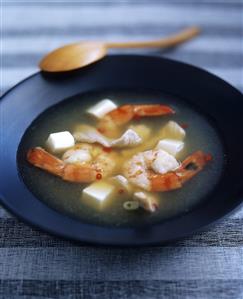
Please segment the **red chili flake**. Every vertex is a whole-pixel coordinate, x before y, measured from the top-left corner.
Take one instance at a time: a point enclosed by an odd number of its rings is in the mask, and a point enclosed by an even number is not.
[[[186,129],[190,126],[186,123],[182,123],[181,126],[183,129]]]
[[[102,174],[100,173],[99,172],[96,176],[97,181],[98,180],[102,179]]]
[[[154,209],[154,210],[158,210],[159,207],[157,203],[153,203],[152,205]]]
[[[112,148],[108,147],[103,147],[103,151],[107,153],[110,153],[112,150]]]
[[[165,177],[164,182],[164,183],[166,190],[170,190],[171,188],[171,180],[169,176],[167,177]]]
[[[141,118],[141,116],[140,115],[136,115],[132,118],[135,120],[140,120]]]
[[[123,194],[124,192],[124,190],[123,189],[119,189],[118,192],[119,194]]]
[[[102,134],[105,133],[105,129],[101,128],[99,128],[96,130]]]
[[[211,161],[213,158],[211,154],[207,154],[205,159],[207,160],[205,161]]]

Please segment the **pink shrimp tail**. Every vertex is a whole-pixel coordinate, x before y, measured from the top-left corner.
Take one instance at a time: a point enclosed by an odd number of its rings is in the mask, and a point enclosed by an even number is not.
[[[37,167],[47,171],[57,176],[62,176],[64,165],[65,165],[63,161],[50,154],[46,151],[40,147],[36,147],[29,150],[27,154],[27,158],[28,162]]]
[[[196,175],[212,160],[212,156],[210,154],[206,154],[201,151],[197,151],[185,159],[177,170],[163,175],[155,174],[151,176],[151,190],[156,192],[160,192],[169,191],[181,188],[183,184],[191,179]]]
[[[139,118],[142,117],[157,116],[171,114],[175,113],[175,111],[170,107],[165,105],[155,104],[151,105],[147,104],[148,105],[125,105],[121,106],[107,114],[106,116],[110,117],[117,125],[121,125],[126,123],[133,119]]]
[[[53,155],[49,153],[40,147],[36,147],[29,150],[27,154],[27,158],[28,162],[35,166],[44,170],[52,174],[60,177],[64,180],[72,182],[81,183],[87,183],[95,181],[96,177],[99,173],[90,165],[85,165],[67,164]]]

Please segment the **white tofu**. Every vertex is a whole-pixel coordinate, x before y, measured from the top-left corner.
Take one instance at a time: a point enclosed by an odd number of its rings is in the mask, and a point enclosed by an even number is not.
[[[46,142],[46,145],[51,152],[55,153],[59,153],[68,149],[74,146],[75,145],[75,141],[74,138],[71,133],[67,131],[62,131],[64,132],[59,132],[50,134]]]
[[[159,141],[156,147],[156,149],[161,149],[165,151],[175,157],[176,157],[178,153],[182,151],[184,147],[184,143],[185,142],[176,140],[170,139],[163,139]]]
[[[151,134],[151,129],[145,125],[141,124],[137,124],[139,125],[131,125],[129,128],[136,132],[143,140],[143,141],[147,139],[148,139],[148,138]]]
[[[110,147],[110,140],[97,131],[97,129],[91,126],[87,125],[80,125],[78,131],[73,134],[74,137],[76,141],[82,142],[93,143],[98,143],[106,147]]]
[[[112,101],[108,99],[104,99],[95,105],[91,107],[87,110],[88,113],[99,119],[102,118],[108,113],[117,108],[117,105],[112,102]]]
[[[113,147],[132,147],[137,145],[141,143],[142,141],[141,137],[133,130],[132,129],[128,129],[121,137],[112,141],[111,140],[110,146]]]
[[[172,171],[178,168],[180,164],[179,163],[173,156],[167,153],[167,152],[160,149],[157,152],[156,158],[152,161],[151,167],[154,171],[155,172],[159,174],[164,174],[170,171]]]
[[[177,123],[174,121],[169,121],[162,129],[162,137],[166,139],[173,139],[183,141],[186,135],[186,134],[185,130]]]
[[[86,201],[89,204],[93,206],[94,205],[98,205],[98,207],[102,207],[106,201],[107,202],[110,198],[111,199],[114,194],[115,190],[115,186],[112,185],[112,184],[105,181],[98,181],[100,182],[95,182],[90,185],[84,189],[83,190],[82,195],[82,199]]]

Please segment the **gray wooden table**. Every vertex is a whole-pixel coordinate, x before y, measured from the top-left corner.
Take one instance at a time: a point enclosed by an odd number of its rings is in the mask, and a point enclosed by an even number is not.
[[[13,299],[61,298],[65,299],[84,298],[124,299],[131,298],[151,299],[156,298],[215,298],[243,299],[243,208],[212,228],[188,238],[166,246],[132,249],[125,249],[105,247],[99,248],[71,242],[60,239],[31,228],[7,213],[4,209],[0,207],[0,298]],[[120,40],[147,39],[163,36],[193,24],[199,24],[203,29],[203,33],[199,38],[177,48],[159,52],[164,56],[198,65],[222,77],[243,91],[243,1],[167,1],[153,0],[141,1],[137,0],[89,1],[16,1],[1,2],[2,47],[1,56],[1,94],[27,76],[37,71],[37,63],[44,53],[63,44],[84,39]],[[146,51],[146,53],[160,53],[157,51]]]

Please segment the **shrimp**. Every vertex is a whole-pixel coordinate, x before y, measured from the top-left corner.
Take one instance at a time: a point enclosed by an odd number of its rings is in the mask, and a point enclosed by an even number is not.
[[[168,154],[165,156],[162,150],[150,150],[152,151],[142,152],[132,157],[124,166],[124,175],[132,184],[145,190],[155,192],[162,192],[169,191],[181,188],[184,184],[202,170],[208,162],[212,160],[212,156],[210,154],[206,154],[201,151],[195,152],[184,160],[181,165],[176,161],[174,157]]]
[[[78,145],[64,153],[62,160],[49,153],[40,147],[36,147],[29,150],[27,154],[27,159],[29,163],[50,173],[61,178],[66,181],[77,183],[87,183],[104,178],[111,174],[115,168],[115,162],[113,154],[103,153],[105,152],[99,153],[99,152],[92,156],[92,151],[91,153],[92,145],[86,145],[83,148]]]
[[[156,175],[152,174],[150,177],[151,183],[151,189],[156,192],[160,192],[174,190],[182,187],[186,182],[190,180],[202,170],[203,170],[206,165],[212,160],[212,154],[207,154],[201,151],[196,151],[191,155],[184,160],[179,168],[173,172],[168,173],[164,175]]]
[[[123,126],[133,119],[138,119],[142,117],[157,116],[173,114],[176,112],[170,107],[165,105],[157,104],[148,104],[146,105],[123,105],[113,110],[107,114],[102,118],[98,124],[98,128],[99,132],[109,137],[113,137],[118,134],[120,134],[119,127]]]

